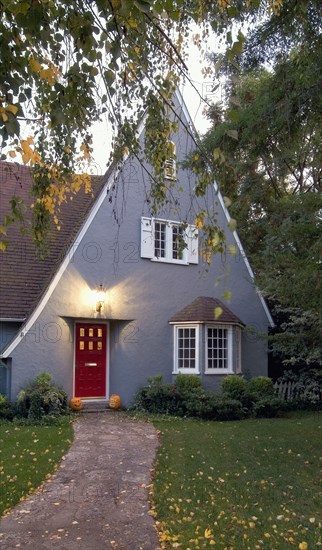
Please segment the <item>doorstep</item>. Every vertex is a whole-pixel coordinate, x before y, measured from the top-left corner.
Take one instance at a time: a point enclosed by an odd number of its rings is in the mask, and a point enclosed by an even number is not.
[[[80,412],[83,413],[112,412],[116,412],[115,411],[109,408],[108,405],[109,401],[107,400],[88,400],[88,401],[83,399],[82,401],[83,403],[83,407]]]

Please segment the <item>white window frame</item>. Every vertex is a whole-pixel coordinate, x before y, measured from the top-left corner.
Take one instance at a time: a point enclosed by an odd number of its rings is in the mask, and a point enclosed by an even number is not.
[[[174,365],[173,374],[200,374],[199,359],[199,337],[200,325],[187,323],[188,324],[182,324],[174,325]],[[195,329],[195,368],[179,368],[179,359],[178,354],[179,348],[178,344],[179,334],[180,329]]]
[[[241,374],[242,372],[242,344],[241,346],[242,340],[242,330],[240,326],[235,326],[235,336],[234,341],[235,349],[233,349],[233,351],[235,358],[235,373],[237,374]]]
[[[179,263],[188,264],[188,260],[187,253],[188,252],[187,247],[182,249],[182,258],[173,258],[173,228],[176,227],[180,228],[180,223],[176,222],[171,222],[164,220],[154,219],[154,229],[153,233],[154,235],[153,242],[154,250],[153,260],[161,262],[163,261],[169,263]],[[155,226],[156,222],[165,226],[165,257],[157,256],[155,253]],[[184,234],[183,238],[186,243],[186,238]]]
[[[234,364],[233,359],[234,353],[233,344],[234,346],[233,337],[233,325],[217,324],[206,324],[205,327],[205,374],[230,374],[234,373]],[[208,354],[209,350],[208,345],[208,329],[220,329],[227,330],[227,352],[228,350],[227,362],[228,366],[225,368],[208,368]]]
[[[173,257],[173,228],[176,227],[181,228],[181,223],[177,221],[173,221],[159,218],[151,218],[141,217],[141,257],[148,258],[152,261],[163,263],[171,263],[185,265],[194,264],[198,264],[198,231],[194,225],[187,225],[183,234],[183,238],[186,244],[186,247],[182,249],[182,257],[181,259]],[[156,256],[155,251],[155,223],[165,224],[165,257]]]

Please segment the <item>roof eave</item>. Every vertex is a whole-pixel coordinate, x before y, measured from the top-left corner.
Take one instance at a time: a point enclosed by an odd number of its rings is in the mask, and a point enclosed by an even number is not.
[[[220,319],[215,320],[213,318],[212,320],[208,320],[196,321],[192,320],[186,321],[179,321],[181,320],[173,321],[169,321],[169,324],[173,325],[177,325],[200,324],[210,324],[210,323],[214,324],[230,326],[233,325],[238,326],[242,328],[244,328],[247,326],[243,323],[242,323],[235,321],[220,321]]]

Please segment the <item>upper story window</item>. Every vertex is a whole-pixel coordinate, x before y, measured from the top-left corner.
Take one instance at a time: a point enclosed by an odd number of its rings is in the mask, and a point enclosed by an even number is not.
[[[176,180],[177,171],[176,160],[176,149],[175,145],[172,141],[168,141],[167,144],[167,157],[165,163],[165,178],[174,181]]]
[[[185,229],[178,222],[166,220],[142,217],[141,222],[141,257],[150,259],[154,261],[185,264],[198,263],[198,232],[195,226],[189,224]]]

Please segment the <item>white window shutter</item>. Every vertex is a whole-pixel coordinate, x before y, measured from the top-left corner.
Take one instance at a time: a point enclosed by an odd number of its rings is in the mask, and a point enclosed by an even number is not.
[[[193,225],[189,225],[186,230],[187,243],[188,251],[188,263],[197,264],[198,264],[198,229]]]
[[[141,220],[141,257],[146,258],[153,258],[154,254],[154,244],[153,231],[153,227],[152,218],[142,217]]]

